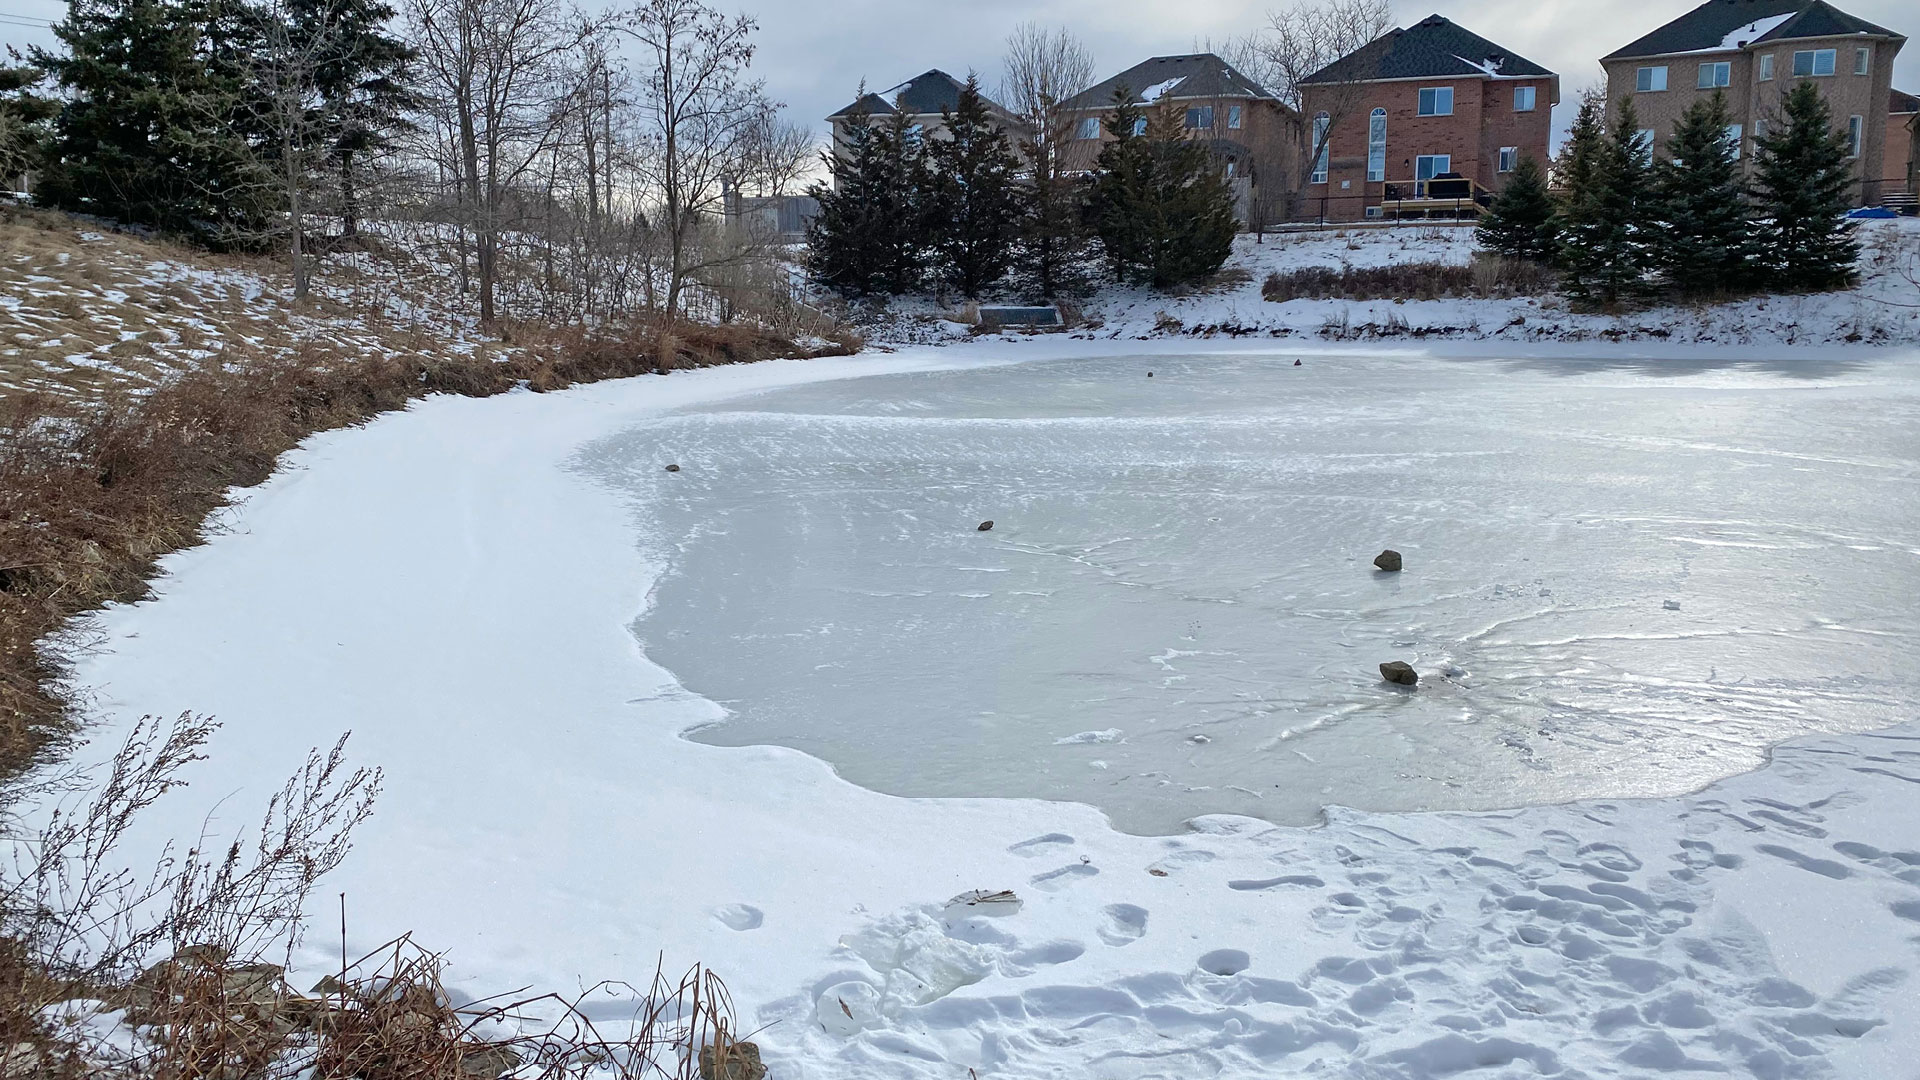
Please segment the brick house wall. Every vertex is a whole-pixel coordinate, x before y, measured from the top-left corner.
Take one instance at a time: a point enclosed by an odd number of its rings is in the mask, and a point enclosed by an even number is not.
[[[1920,123],[1920,113],[1891,113],[1887,116],[1881,174],[1882,178],[1881,193],[1916,193],[1915,135],[1916,123]]]
[[[1264,189],[1278,182],[1289,192],[1297,174],[1297,137],[1287,109],[1271,98],[1213,96],[1205,97],[1171,97],[1140,107],[1144,115],[1158,108],[1172,109],[1175,122],[1183,125],[1189,108],[1202,107],[1212,108],[1212,127],[1182,129],[1186,138],[1214,142],[1224,170],[1235,180],[1237,211],[1245,223],[1255,182]],[[1114,139],[1106,122],[1113,106],[1073,111],[1074,127],[1065,149],[1064,162],[1069,171],[1093,171],[1101,148]],[[1098,134],[1090,138],[1082,136],[1081,122],[1090,119],[1099,119]],[[1230,128],[1231,108],[1239,107],[1241,127]]]
[[[1694,102],[1715,92],[1697,87],[1700,64],[1727,61],[1731,67],[1730,85],[1725,88],[1730,115],[1742,129],[1741,160],[1751,164],[1756,121],[1778,122],[1781,98],[1801,80],[1816,83],[1832,110],[1836,126],[1844,130],[1851,116],[1861,117],[1861,152],[1855,163],[1855,204],[1878,202],[1887,152],[1888,115],[1893,65],[1900,41],[1852,34],[1838,37],[1800,38],[1764,42],[1735,51],[1684,54],[1605,61],[1610,115],[1619,102],[1631,95],[1641,129],[1654,131],[1656,157],[1665,159],[1667,142],[1677,121]],[[1835,49],[1835,72],[1829,76],[1793,76],[1793,54],[1799,50]],[[1663,91],[1636,91],[1638,68],[1667,66],[1667,88]],[[1855,75],[1855,48],[1870,49],[1868,74]],[[1761,80],[1761,55],[1773,55],[1772,78]]]
[[[1551,76],[1513,78],[1476,76],[1387,80],[1341,85],[1311,84],[1305,88],[1303,115],[1309,119],[1325,111],[1333,121],[1328,142],[1328,175],[1325,184],[1307,183],[1300,216],[1338,221],[1364,220],[1367,208],[1382,206],[1388,185],[1412,187],[1417,156],[1449,154],[1451,170],[1493,192],[1503,189],[1508,174],[1499,171],[1499,150],[1504,147],[1517,147],[1517,157],[1529,155],[1544,166],[1548,163],[1555,81]],[[1376,107],[1386,111],[1384,178],[1373,182],[1367,177],[1370,124]],[[1450,115],[1420,116],[1420,90],[1443,87],[1453,89],[1453,110]],[[1514,89],[1521,87],[1534,88],[1534,108],[1521,113],[1514,109]]]

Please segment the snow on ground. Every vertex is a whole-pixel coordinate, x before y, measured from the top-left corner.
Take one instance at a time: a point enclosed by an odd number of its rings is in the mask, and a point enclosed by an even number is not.
[[[352,757],[387,769],[385,800],[315,908],[330,913],[344,890],[354,950],[408,929],[449,955],[460,991],[478,995],[529,985],[560,990],[702,960],[725,973],[777,1077],[1433,1077],[1920,1077],[1920,725],[1780,747],[1769,766],[1685,797],[1479,813],[1365,814],[1335,809],[1317,830],[1211,816],[1180,836],[1121,835],[1088,806],[1020,800],[905,800],[854,788],[817,760],[784,748],[701,746],[677,733],[722,714],[640,653],[628,628],[663,568],[633,542],[637,493],[615,494],[581,471],[580,448],[676,409],[800,383],[1112,352],[1059,338],[806,362],[778,362],[481,400],[433,398],[356,430],[318,435],[234,510],[224,536],[169,558],[155,598],[92,619],[103,645],[77,672],[104,715],[103,742],[141,713],[212,712],[226,723],[192,784],[155,807],[140,842],[241,828],[309,748],[353,728]],[[1890,396],[1912,395],[1914,353],[1693,351],[1683,365],[1617,346],[1563,383],[1627,382],[1657,393],[1710,396],[1728,384],[1815,395],[1834,385],[1883,385]],[[1388,380],[1420,380],[1444,355],[1321,350],[1309,363],[1359,365]],[[320,933],[298,959],[314,975],[339,962]],[[1193,342],[1129,344],[1139,354],[1194,355]],[[950,900],[1000,888],[1016,892],[1018,905]],[[617,1019],[631,1005],[610,999],[594,1015]]]
[[[1679,343],[1790,345],[1833,343],[1902,344],[1920,343],[1920,219],[1859,221],[1861,283],[1852,289],[1827,294],[1763,296],[1722,304],[1665,305],[1613,315],[1573,313],[1560,296],[1407,301],[1292,300],[1277,304],[1261,298],[1261,285],[1269,273],[1312,266],[1361,268],[1412,262],[1469,263],[1475,250],[1472,227],[1448,224],[1342,227],[1238,237],[1220,283],[1180,295],[1139,288],[1105,287],[1083,305],[1093,325],[1079,336],[1106,339],[1263,336],[1338,340],[1455,339],[1523,343],[1549,341],[1667,341]],[[961,338],[960,309],[914,299],[894,303],[887,315],[860,319],[870,341],[921,343]]]

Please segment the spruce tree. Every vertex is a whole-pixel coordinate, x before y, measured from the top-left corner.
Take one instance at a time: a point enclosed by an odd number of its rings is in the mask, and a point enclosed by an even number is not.
[[[1630,97],[1623,100],[1611,131],[1603,126],[1604,101],[1592,95],[1580,105],[1566,151],[1567,196],[1559,217],[1559,262],[1566,274],[1566,288],[1576,299],[1608,305],[1643,294],[1652,257],[1652,213],[1650,148],[1639,133],[1637,116]]]
[[[1015,188],[1018,162],[1008,144],[1006,133],[989,111],[975,77],[970,75],[953,110],[942,112],[947,138],[931,140],[927,148],[927,188],[923,211],[940,283],[974,299],[1006,276],[1018,226]]]
[[[1217,272],[1229,256],[1237,228],[1232,192],[1206,143],[1186,138],[1173,109],[1163,106],[1146,115],[1130,101],[1131,92],[1124,87],[1116,92],[1116,108],[1107,121],[1116,138],[1101,149],[1088,211],[1117,280],[1163,288],[1203,278]],[[1144,117],[1144,132],[1135,133]]]
[[[251,246],[264,236],[273,204],[273,175],[254,149],[267,108],[250,77],[252,59],[263,51],[265,35],[260,13],[237,0],[73,0],[67,18],[53,27],[65,54],[34,50],[33,63],[52,77],[66,98],[44,156],[38,198],[58,208],[96,214],[178,235],[217,247]]]
[[[808,226],[809,272],[813,280],[846,296],[904,293],[921,280],[920,264],[926,245],[926,225],[921,197],[925,185],[922,138],[901,112],[880,124],[866,117],[850,124],[842,150],[824,156],[833,179],[832,186],[815,184],[808,193],[819,202],[819,214]]]
[[[1842,287],[1854,280],[1859,245],[1852,235],[1853,223],[1846,219],[1854,178],[1848,156],[1850,148],[1846,133],[1834,128],[1830,108],[1812,82],[1801,82],[1784,96],[1783,121],[1758,140],[1754,187],[1760,224],[1760,246],[1770,280],[1777,286],[1795,289],[1825,289]]]
[[[1655,168],[1655,194],[1663,227],[1656,232],[1656,260],[1669,283],[1684,294],[1694,296],[1743,287],[1751,281],[1750,248],[1751,229],[1737,160],[1738,144],[1729,136],[1730,117],[1723,92],[1717,91],[1709,98],[1695,101],[1682,116],[1668,142],[1668,159]]]
[[[1476,239],[1482,248],[1506,257],[1541,262],[1549,261],[1555,253],[1556,210],[1548,189],[1545,173],[1531,155],[1522,155],[1516,164],[1503,189],[1492,201],[1487,213],[1476,228]]]
[[[42,145],[47,136],[48,121],[59,112],[58,102],[36,92],[42,73],[28,66],[0,67],[0,182],[8,181],[39,167]]]
[[[319,46],[314,81],[322,106],[331,167],[337,179],[344,236],[356,236],[360,209],[360,191],[369,158],[390,146],[394,137],[412,127],[406,116],[422,104],[410,85],[408,69],[415,52],[407,43],[383,31],[397,12],[381,0],[292,0],[293,31],[300,40],[315,40]]]

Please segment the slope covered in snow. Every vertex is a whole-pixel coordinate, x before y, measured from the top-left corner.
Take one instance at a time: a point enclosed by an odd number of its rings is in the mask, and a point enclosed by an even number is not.
[[[477,995],[528,985],[558,989],[702,959],[726,974],[778,1077],[1305,1076],[1350,1077],[1912,1077],[1920,1054],[1920,729],[1813,738],[1776,750],[1769,766],[1688,796],[1479,813],[1369,814],[1337,810],[1316,830],[1213,815],[1177,836],[1125,835],[1087,806],[1026,800],[900,799],[860,789],[792,749],[701,746],[678,733],[725,714],[647,659],[628,628],[667,567],[633,539],[653,492],[601,483],[582,448],[658,424],[673,411],[805,383],[895,374],[1113,355],[1114,348],[1056,339],[706,371],[479,401],[431,399],[359,430],[318,436],[236,509],[224,536],[169,559],[155,599],[92,619],[103,646],[77,673],[96,693],[108,735],[141,713],[212,712],[226,722],[208,760],[144,822],[144,841],[240,828],[307,748],[353,728],[352,755],[387,769],[386,799],[319,907],[346,893],[352,950],[408,929],[449,954],[459,990]],[[1338,366],[1381,385],[1428,382],[1475,364],[1491,396],[1502,378],[1550,380],[1571,404],[1605,387],[1724,403],[1743,395],[1860,395],[1912,418],[1918,396],[1913,353],[1699,351],[1663,359],[1617,348],[1541,366],[1432,354],[1309,353],[1307,371]],[[1920,464],[1909,452],[1882,463],[1889,496],[1909,503]],[[338,964],[337,947],[318,934],[298,958],[314,974]],[[1133,356],[1199,356],[1189,342],[1129,344]],[[1728,468],[1794,471],[1792,455],[1764,455]],[[611,997],[593,1006],[602,1019],[627,1015],[633,1004]],[[1881,582],[1888,596],[1911,591],[1911,567]],[[968,893],[1005,889],[1018,902],[969,902]],[[1909,524],[1896,549],[1920,552]]]

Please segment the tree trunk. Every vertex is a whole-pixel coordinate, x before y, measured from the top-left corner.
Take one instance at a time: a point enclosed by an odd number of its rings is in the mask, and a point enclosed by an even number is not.
[[[357,237],[358,214],[357,193],[351,150],[343,150],[341,164],[343,237],[349,240]]]

